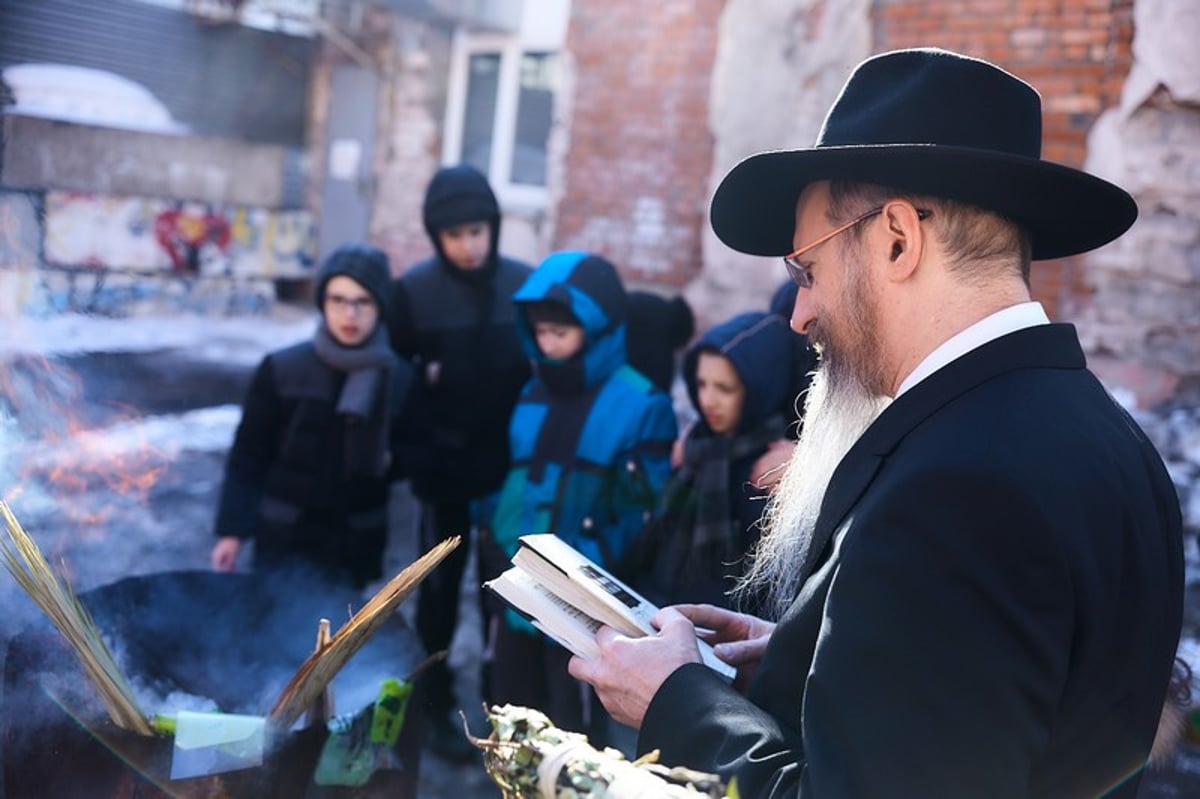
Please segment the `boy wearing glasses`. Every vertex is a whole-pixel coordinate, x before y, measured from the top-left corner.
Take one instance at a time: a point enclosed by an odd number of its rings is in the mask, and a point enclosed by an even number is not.
[[[232,572],[244,542],[254,540],[254,568],[272,573],[306,572],[358,588],[380,577],[387,536],[387,507],[390,481],[404,476],[413,457],[417,429],[412,368],[391,352],[385,320],[389,275],[387,255],[372,247],[350,243],[338,248],[323,263],[316,281],[316,302],[322,317],[311,339],[265,356],[252,378],[226,468],[215,525],[218,540],[212,552],[213,569]]]

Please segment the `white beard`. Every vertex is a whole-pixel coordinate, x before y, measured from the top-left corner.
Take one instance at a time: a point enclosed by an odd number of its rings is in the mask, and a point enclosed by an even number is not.
[[[758,597],[765,614],[779,618],[791,604],[798,590],[804,541],[811,538],[823,499],[834,471],[847,452],[892,400],[887,397],[873,395],[844,362],[832,364],[823,361],[813,378],[805,400],[804,422],[800,438],[780,480],[774,489],[762,521],[763,533],[750,558],[750,566],[735,591],[740,598]]]

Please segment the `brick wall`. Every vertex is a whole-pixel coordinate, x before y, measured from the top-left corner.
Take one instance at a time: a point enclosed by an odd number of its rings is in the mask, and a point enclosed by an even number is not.
[[[707,178],[711,168],[713,145],[708,122],[710,83],[722,0],[663,0],[653,3],[614,3],[609,0],[574,0],[567,47],[576,77],[569,141],[552,247],[600,251],[615,262],[628,280],[682,285],[699,273],[703,227],[707,222]]]
[[[614,259],[628,279],[680,286],[699,274],[713,147],[708,118],[711,75],[723,2],[674,0],[654,4],[575,0],[567,46],[576,76],[569,147],[564,166],[564,184],[552,246],[600,250]],[[1044,157],[1080,168],[1085,164],[1087,135],[1101,113],[1117,105],[1131,62],[1133,0],[876,0],[871,5],[871,52],[914,46],[942,46],[997,62],[1033,84],[1044,96]],[[1069,317],[1083,304],[1090,290],[1083,276],[1083,257],[1038,263],[1033,272],[1033,291],[1055,318]],[[838,6],[826,0],[825,14]]]
[[[932,3],[922,0],[876,0],[874,11],[874,51],[917,46],[940,46],[996,62],[1032,84],[1043,96],[1043,158],[1080,168],[1085,164],[1087,135],[1102,112],[1119,104],[1120,92],[1131,65],[1133,0],[966,0]],[[1045,304],[1052,318],[1071,317],[1090,290],[1083,276],[1084,257],[1035,264],[1032,275],[1034,296]]]

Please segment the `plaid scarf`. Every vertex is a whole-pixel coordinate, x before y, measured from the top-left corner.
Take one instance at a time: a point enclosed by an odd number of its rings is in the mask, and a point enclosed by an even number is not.
[[[641,533],[629,570],[634,580],[660,599],[677,595],[679,588],[697,580],[730,572],[730,565],[745,556],[746,530],[734,521],[730,482],[731,466],[743,459],[760,456],[771,442],[784,436],[785,426],[782,417],[772,416],[754,429],[732,437],[691,435],[686,439],[683,463],[666,487],[657,518]]]

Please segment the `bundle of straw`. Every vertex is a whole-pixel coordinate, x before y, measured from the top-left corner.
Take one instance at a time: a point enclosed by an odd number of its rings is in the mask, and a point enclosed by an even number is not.
[[[91,616],[78,599],[67,581],[53,572],[33,539],[21,526],[6,502],[0,499],[0,512],[6,524],[8,539],[0,538],[0,554],[8,571],[60,631],[73,649],[89,679],[95,687],[112,722],[119,727],[146,736],[154,734],[147,717],[139,708],[132,689],[103,640],[100,632]]]
[[[438,544],[390,580],[348,621],[338,631],[327,644],[309,656],[285,687],[268,715],[268,722],[277,730],[288,730],[313,703],[342,667],[367,641],[374,632],[386,622],[391,613],[443,559],[460,544],[462,538],[455,536]]]

